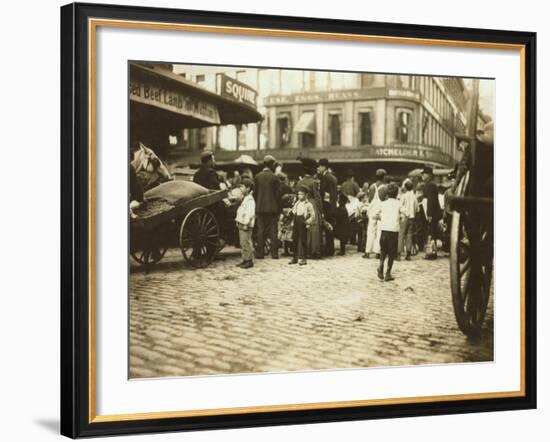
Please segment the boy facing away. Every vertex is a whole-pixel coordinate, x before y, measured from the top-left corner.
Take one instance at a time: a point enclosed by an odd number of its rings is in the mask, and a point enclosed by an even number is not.
[[[396,184],[392,183],[387,186],[387,200],[380,202],[380,208],[378,213],[379,225],[381,231],[380,240],[380,263],[377,272],[378,278],[382,281],[392,281],[394,278],[391,273],[393,264],[398,252],[398,241],[400,226],[400,202],[397,200],[398,188]],[[388,263],[387,270],[384,277],[384,265],[387,257]]]
[[[253,197],[254,186],[254,182],[249,179],[242,180],[244,198],[239,207],[238,207],[235,220],[238,228],[242,259],[241,263],[237,264],[238,267],[245,269],[253,267],[253,261],[254,251],[252,239],[252,234],[255,221],[255,201]]]

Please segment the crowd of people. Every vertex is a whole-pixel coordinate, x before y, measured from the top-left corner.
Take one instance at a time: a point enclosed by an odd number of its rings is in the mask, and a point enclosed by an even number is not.
[[[210,189],[229,189],[228,203],[237,206],[235,217],[242,257],[239,267],[246,269],[254,267],[254,260],[265,258],[267,238],[270,245],[269,251],[272,259],[279,259],[279,252],[291,257],[289,264],[306,265],[308,259],[320,259],[336,255],[335,243],[338,245],[338,255],[345,255],[347,244],[355,245],[365,259],[379,259],[377,275],[381,281],[393,281],[392,268],[395,260],[410,260],[412,256],[423,250],[425,259],[436,259],[438,255],[438,239],[444,250],[448,248],[448,229],[451,213],[447,202],[454,188],[453,175],[449,175],[447,189],[435,183],[432,167],[423,168],[420,180],[408,178],[400,181],[390,178],[384,169],[377,169],[374,183],[359,186],[350,170],[344,182],[339,183],[327,159],[301,158],[302,174],[297,180],[290,181],[281,164],[271,155],[264,156],[262,169],[255,176],[250,168],[236,173],[229,179],[226,172],[216,172],[214,153],[205,150],[201,155],[201,166],[194,176],[194,182]]]

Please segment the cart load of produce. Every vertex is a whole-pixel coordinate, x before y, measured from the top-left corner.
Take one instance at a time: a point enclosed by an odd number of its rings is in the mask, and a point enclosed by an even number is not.
[[[160,184],[144,193],[145,202],[133,212],[140,218],[149,218],[158,214],[165,212],[182,203],[209,193],[211,191],[204,187],[192,182],[186,181],[171,181]]]

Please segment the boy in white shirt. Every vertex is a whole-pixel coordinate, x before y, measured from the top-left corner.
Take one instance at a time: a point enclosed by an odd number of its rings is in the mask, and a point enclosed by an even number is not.
[[[239,207],[238,207],[235,219],[239,233],[239,239],[241,250],[242,260],[241,264],[237,264],[238,267],[245,269],[253,267],[253,259],[254,251],[252,239],[252,233],[255,221],[255,201],[253,197],[254,183],[251,179],[245,179],[242,181],[243,189],[243,193],[244,197]]]
[[[392,183],[387,186],[387,199],[381,202],[378,214],[379,224],[381,230],[380,241],[380,264],[377,270],[378,278],[382,281],[392,281],[394,278],[391,273],[393,263],[397,256],[398,248],[398,240],[400,225],[400,202],[397,200],[398,190],[398,186]],[[387,271],[384,277],[384,265],[387,257],[388,261]]]
[[[414,223],[418,209],[418,203],[417,198],[413,190],[414,186],[411,180],[407,179],[404,183],[404,191],[401,195],[400,204],[401,219],[398,256],[403,253],[406,247],[406,260],[410,262],[413,240]]]

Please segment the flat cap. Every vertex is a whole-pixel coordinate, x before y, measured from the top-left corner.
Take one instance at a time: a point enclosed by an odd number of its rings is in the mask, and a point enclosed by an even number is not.
[[[265,164],[266,163],[272,163],[276,162],[276,158],[274,156],[270,155],[266,155],[263,160]]]
[[[376,176],[379,177],[383,177],[387,175],[387,173],[385,169],[381,168],[376,170]]]

